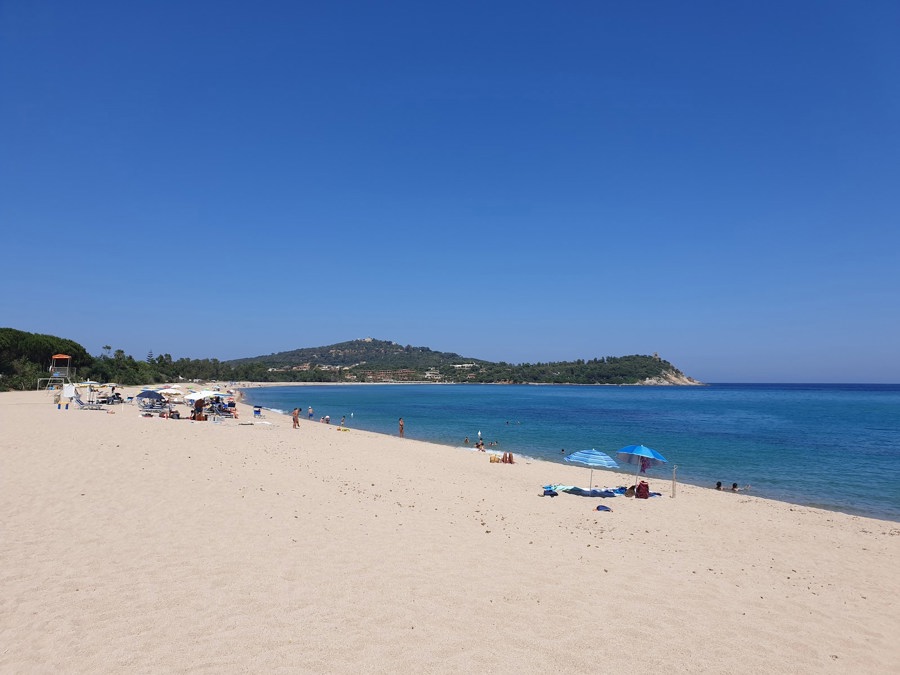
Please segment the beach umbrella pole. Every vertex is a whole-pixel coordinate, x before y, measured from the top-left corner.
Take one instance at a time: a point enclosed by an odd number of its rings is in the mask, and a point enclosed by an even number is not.
[[[672,480],[672,498],[675,498],[676,494],[676,477],[677,465],[673,465]]]

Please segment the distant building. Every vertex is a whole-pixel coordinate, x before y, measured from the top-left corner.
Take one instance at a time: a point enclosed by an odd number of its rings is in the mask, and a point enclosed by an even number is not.
[[[366,381],[375,382],[417,381],[417,374],[414,370],[408,369],[399,369],[397,370],[369,370],[359,371],[359,376]]]

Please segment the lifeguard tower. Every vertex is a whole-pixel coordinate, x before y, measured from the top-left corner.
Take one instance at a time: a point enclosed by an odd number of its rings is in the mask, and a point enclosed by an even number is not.
[[[38,381],[37,389],[53,390],[57,389],[62,390],[64,385],[68,384],[72,384],[72,378],[74,378],[76,369],[71,365],[72,357],[64,354],[54,354],[51,358],[51,365],[49,369],[50,377],[40,378]]]

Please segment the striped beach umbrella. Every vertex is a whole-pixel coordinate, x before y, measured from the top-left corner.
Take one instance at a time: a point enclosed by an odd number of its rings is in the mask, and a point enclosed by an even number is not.
[[[592,478],[593,468],[617,468],[618,466],[610,456],[603,452],[592,449],[588,450],[581,450],[573,453],[565,458],[565,461],[583,464],[591,467],[590,482],[588,487],[589,491],[593,487]]]

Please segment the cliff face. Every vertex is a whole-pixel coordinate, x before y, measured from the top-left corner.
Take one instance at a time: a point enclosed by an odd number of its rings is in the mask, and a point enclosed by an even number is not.
[[[691,386],[702,386],[704,383],[687,376],[679,371],[672,370],[668,370],[663,372],[660,376],[652,378],[646,378],[638,384],[643,385],[657,385],[666,386],[670,385]]]

